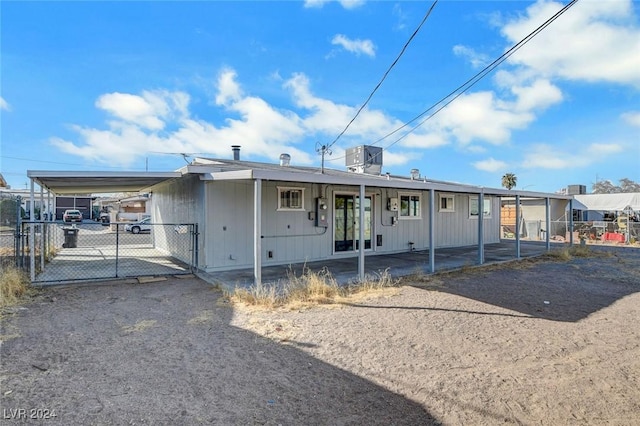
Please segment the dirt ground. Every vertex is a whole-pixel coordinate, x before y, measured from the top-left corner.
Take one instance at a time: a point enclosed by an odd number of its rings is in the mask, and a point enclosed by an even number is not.
[[[565,425],[638,424],[640,407],[640,249],[603,248],[609,255],[560,261],[524,262],[496,268],[472,269],[416,281],[380,298],[358,301],[351,304],[298,311],[254,312],[230,307],[222,301],[221,293],[195,277],[143,284],[124,283],[48,288],[30,302],[5,314],[2,323],[1,367],[0,371],[2,424],[168,424],[241,424],[296,425],[431,424],[464,425],[526,424]]]

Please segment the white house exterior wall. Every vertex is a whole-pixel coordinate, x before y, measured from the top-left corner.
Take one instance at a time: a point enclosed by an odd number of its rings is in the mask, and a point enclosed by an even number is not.
[[[445,194],[454,197],[454,212],[442,212],[439,208],[439,198],[441,194],[436,192],[435,236],[435,242],[436,248],[463,246],[478,244],[478,218],[470,218],[469,211],[469,194]],[[500,201],[498,197],[489,197],[491,200],[491,216],[484,219],[484,226],[483,231],[484,243],[492,243],[499,242],[500,236],[499,232],[500,224]]]
[[[327,259],[337,256],[350,256],[357,252],[334,253],[334,198],[336,194],[358,194],[358,187],[343,185],[325,185],[301,183],[262,181],[262,265],[266,266]],[[205,253],[200,266],[209,271],[248,268],[253,265],[253,181],[208,181],[205,185],[206,211],[206,231],[201,232]],[[373,197],[372,249],[367,252],[388,253],[408,251],[413,241],[413,247],[418,250],[428,248],[429,191],[397,191],[392,189],[366,188],[366,194]],[[469,218],[469,194],[456,194],[455,204],[456,208],[454,213],[435,213],[436,248],[478,244],[477,218]],[[387,198],[409,193],[420,195],[421,218],[417,219],[400,219],[392,226],[392,217],[398,213],[387,210]],[[304,188],[304,211],[278,211],[278,187]],[[484,231],[485,243],[499,242],[500,203],[498,197],[492,197],[492,215],[484,221]],[[329,228],[316,227],[314,220],[310,219],[309,212],[315,212],[315,199],[321,195],[328,201]],[[382,245],[376,246],[377,235],[381,235]]]
[[[151,197],[153,223],[166,224],[193,223],[199,224],[199,233],[204,234],[206,225],[204,218],[204,193],[202,183],[197,176],[187,176],[180,179],[176,179],[160,184],[154,188]],[[163,234],[163,232],[174,232],[169,227],[159,226],[152,229],[156,248],[166,251],[186,262],[191,262],[189,258],[181,258],[190,254],[184,253],[178,253],[171,247],[171,243],[174,239]],[[206,244],[202,237],[199,241],[200,262],[204,261],[202,254],[202,249]]]
[[[205,270],[220,270],[251,267],[253,263],[253,203],[253,181],[222,181],[220,182],[207,182],[205,186],[206,200],[206,232],[202,234],[205,241],[206,263]]]

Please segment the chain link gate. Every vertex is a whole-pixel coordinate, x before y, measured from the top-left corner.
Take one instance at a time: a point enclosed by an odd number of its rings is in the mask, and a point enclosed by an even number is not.
[[[146,223],[142,228],[133,223],[104,223],[86,221],[76,224],[41,221],[34,222],[25,221],[19,225],[20,231],[16,241],[20,241],[16,257],[22,260],[18,266],[30,274],[32,283],[39,284],[147,276],[188,274],[197,270],[197,259],[198,235],[197,224],[172,224]]]

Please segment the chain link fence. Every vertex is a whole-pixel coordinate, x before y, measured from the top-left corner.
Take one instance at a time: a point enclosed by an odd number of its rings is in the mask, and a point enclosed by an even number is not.
[[[188,274],[197,269],[197,224],[125,223],[99,223],[85,220],[81,223],[47,222],[22,222],[19,227],[19,236],[20,246],[17,251],[17,265],[30,274],[33,283],[52,283],[82,280],[119,278],[164,275]]]
[[[3,269],[10,266],[20,266],[22,260],[18,256],[21,241],[19,237],[20,229],[20,221],[24,214],[24,211],[21,206],[21,197],[1,192],[0,193],[0,268]]]
[[[640,242],[640,222],[629,221],[620,222],[614,221],[574,221],[573,226],[573,240],[576,244],[581,240],[595,243],[600,242],[604,243],[607,242],[637,244]],[[520,229],[520,237],[529,240],[546,240],[546,234],[547,230],[545,221],[529,221],[523,220]],[[566,221],[551,221],[549,225],[549,239],[557,241],[569,241],[570,237],[570,222]],[[504,239],[515,239],[515,226],[503,226],[502,235]]]

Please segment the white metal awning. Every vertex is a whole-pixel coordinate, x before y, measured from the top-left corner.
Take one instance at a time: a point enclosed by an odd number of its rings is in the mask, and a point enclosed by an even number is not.
[[[127,192],[139,192],[170,179],[181,177],[180,172],[107,172],[79,171],[48,171],[28,170],[27,174],[34,182],[58,195],[73,194],[85,194]]]

